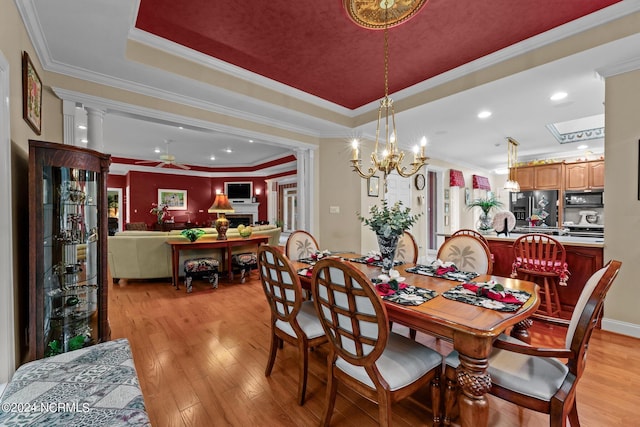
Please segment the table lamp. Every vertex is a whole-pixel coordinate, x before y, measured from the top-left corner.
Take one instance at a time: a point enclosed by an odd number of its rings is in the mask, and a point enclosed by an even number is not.
[[[234,210],[227,196],[223,193],[218,193],[212,205],[208,210],[209,213],[217,213],[218,217],[215,222],[215,227],[218,233],[217,240],[227,240],[226,232],[227,232],[229,226],[229,222],[225,216],[226,213],[233,213]]]

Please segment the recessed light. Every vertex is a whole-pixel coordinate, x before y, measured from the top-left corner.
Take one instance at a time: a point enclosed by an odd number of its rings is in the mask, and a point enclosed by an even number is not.
[[[156,153],[161,153],[161,149],[157,147],[154,149],[155,154]]]
[[[232,153],[232,150],[229,148],[228,148],[224,150],[226,151],[224,152],[228,153]]]
[[[211,161],[215,161],[215,156],[211,156],[210,159]]]
[[[253,143],[255,141],[251,139],[250,138],[249,143]]]
[[[77,128],[82,130],[86,130],[88,128],[84,125],[78,125]]]
[[[181,126],[178,126],[178,130],[179,129],[181,130],[185,128]]]
[[[485,110],[478,113],[477,117],[481,119],[485,119],[491,116],[493,114],[489,111]]]
[[[550,98],[550,100],[554,101],[558,101],[563,99],[567,97],[569,95],[565,92],[557,92],[553,94],[552,94]]]
[[[586,145],[582,144],[584,145],[580,145],[576,148],[579,150],[582,150],[588,148],[588,145]]]
[[[86,139],[81,139],[80,141],[83,143],[88,143],[88,140]]]

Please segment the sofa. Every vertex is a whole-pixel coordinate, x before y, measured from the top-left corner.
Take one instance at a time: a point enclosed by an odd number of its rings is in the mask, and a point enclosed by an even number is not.
[[[181,235],[181,230],[161,231],[131,231],[118,232],[113,236],[108,236],[108,263],[112,279],[116,282],[120,279],[155,279],[172,277],[171,248],[166,242],[170,240],[188,239]],[[269,236],[269,245],[279,245],[281,228],[274,225],[253,226],[253,236]],[[219,249],[208,250],[181,251],[180,258],[180,265],[183,265],[184,259],[200,257],[212,257],[221,260],[221,254]],[[206,232],[199,240],[210,239],[217,240],[217,231],[213,228],[200,228]],[[233,253],[242,253],[248,250],[255,251],[255,244],[247,247],[239,246],[233,248]],[[239,232],[235,227],[227,230],[227,238],[240,238]]]

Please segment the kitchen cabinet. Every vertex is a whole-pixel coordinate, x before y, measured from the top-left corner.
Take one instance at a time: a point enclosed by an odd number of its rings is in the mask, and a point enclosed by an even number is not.
[[[107,238],[108,234],[107,213],[107,177],[110,161],[109,155],[74,146],[29,140],[29,269],[27,349],[26,360],[33,360],[62,353],[109,340],[110,332],[107,315]]]
[[[517,167],[516,178],[520,186],[521,191],[530,190],[559,190],[563,188],[563,163],[556,163],[554,164],[547,164],[531,166]]]
[[[600,189],[604,188],[604,160],[598,160],[596,161],[591,161],[571,163],[566,164],[565,181],[565,190],[579,190]]]

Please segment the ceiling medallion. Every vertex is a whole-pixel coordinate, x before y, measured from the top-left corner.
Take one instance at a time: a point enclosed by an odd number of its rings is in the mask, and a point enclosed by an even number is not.
[[[382,29],[392,27],[400,24],[406,21],[415,15],[429,0],[343,0],[345,8],[350,18],[359,26],[369,29]]]

